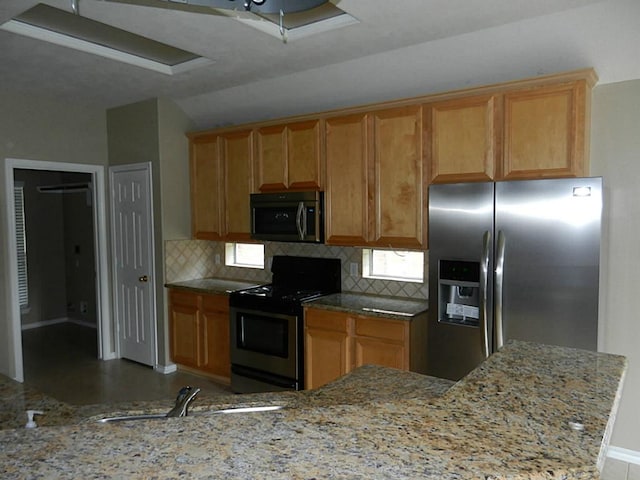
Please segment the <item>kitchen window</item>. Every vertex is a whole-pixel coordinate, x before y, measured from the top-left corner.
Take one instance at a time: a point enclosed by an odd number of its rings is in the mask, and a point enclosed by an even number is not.
[[[412,251],[389,250],[363,249],[363,277],[368,278],[422,283],[424,279],[424,252]]]
[[[225,265],[246,268],[251,268],[264,269],[264,244],[225,243]]]

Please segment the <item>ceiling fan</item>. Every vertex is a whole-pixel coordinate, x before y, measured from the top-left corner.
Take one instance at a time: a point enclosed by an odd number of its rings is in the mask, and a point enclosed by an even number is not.
[[[184,72],[197,67],[211,65],[213,61],[190,52],[85,17],[80,14],[79,0],[70,0],[70,12],[41,3],[0,25],[0,29],[14,33],[127,63],[170,75]],[[258,30],[281,39],[285,43],[289,40],[306,36],[357,23],[356,19],[326,0],[101,0],[106,2],[185,11],[200,14],[227,16]]]
[[[329,0],[102,0],[107,2],[125,3],[144,6],[184,10],[193,10],[189,7],[208,7],[214,9],[230,10],[251,12],[257,14],[280,14],[280,12],[287,14],[307,11],[329,3]]]

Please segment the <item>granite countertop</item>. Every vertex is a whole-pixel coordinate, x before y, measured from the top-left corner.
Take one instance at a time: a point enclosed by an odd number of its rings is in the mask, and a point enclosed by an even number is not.
[[[0,430],[0,475],[4,478],[222,478],[330,478],[543,479],[552,478],[575,479],[598,478],[619,400],[627,360],[620,356],[512,341],[457,384],[407,372],[378,367],[364,367],[316,391],[241,395],[236,403],[279,404],[287,408],[270,412],[218,415],[194,410],[194,416],[150,421],[103,424],[87,421],[66,426]],[[216,399],[197,399],[212,406]],[[581,431],[570,427],[582,423]]]
[[[227,294],[233,291],[243,289],[250,288],[259,285],[258,283],[247,282],[235,280],[231,280],[216,278],[203,278],[199,279],[196,279],[178,282],[174,282],[166,283],[164,287],[189,291],[198,293],[213,294]]]
[[[428,301],[407,298],[343,292],[325,296],[306,302],[305,305],[309,307],[353,313],[357,313],[369,316],[405,320],[409,321],[428,310]],[[166,283],[164,287],[206,294],[227,294],[235,290],[250,288],[259,285],[255,283],[215,278],[203,278],[177,282]]]
[[[364,294],[346,293],[339,293],[321,297],[317,299],[305,302],[305,306],[321,309],[333,310],[366,315],[370,316],[395,319],[407,320],[411,320],[416,316],[427,311],[429,303],[425,300],[408,299],[400,297],[393,297]]]

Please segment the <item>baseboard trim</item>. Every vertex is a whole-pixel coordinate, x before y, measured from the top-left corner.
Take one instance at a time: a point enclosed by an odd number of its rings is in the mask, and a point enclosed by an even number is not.
[[[640,451],[637,451],[613,446],[609,446],[607,452],[607,457],[638,465],[640,465]]]
[[[69,317],[68,322],[81,326],[90,328],[97,329],[97,325],[95,323],[91,323],[80,319],[70,318]]]
[[[171,364],[167,365],[157,365],[153,368],[158,372],[164,374],[168,374],[175,373],[177,370],[177,365],[175,364]]]
[[[69,320],[66,316],[61,318],[53,319],[24,324],[21,325],[21,330],[27,330],[44,327],[68,322]]]
[[[64,323],[71,323],[79,325],[85,327],[97,329],[97,325],[95,324],[78,319],[66,317],[59,318],[42,321],[30,323],[25,324],[21,325],[21,330],[27,330],[49,326]]]

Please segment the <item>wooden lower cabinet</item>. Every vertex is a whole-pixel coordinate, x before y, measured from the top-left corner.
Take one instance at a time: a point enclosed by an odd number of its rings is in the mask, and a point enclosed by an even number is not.
[[[425,373],[426,339],[424,334],[426,325],[426,315],[419,315],[411,321],[387,319],[307,307],[305,311],[305,388],[310,389],[319,387],[341,376],[362,365],[371,364]]]
[[[182,367],[209,375],[228,384],[230,377],[229,326],[229,318],[228,297],[224,295],[206,295],[174,290],[170,290],[169,299],[171,360]]]

